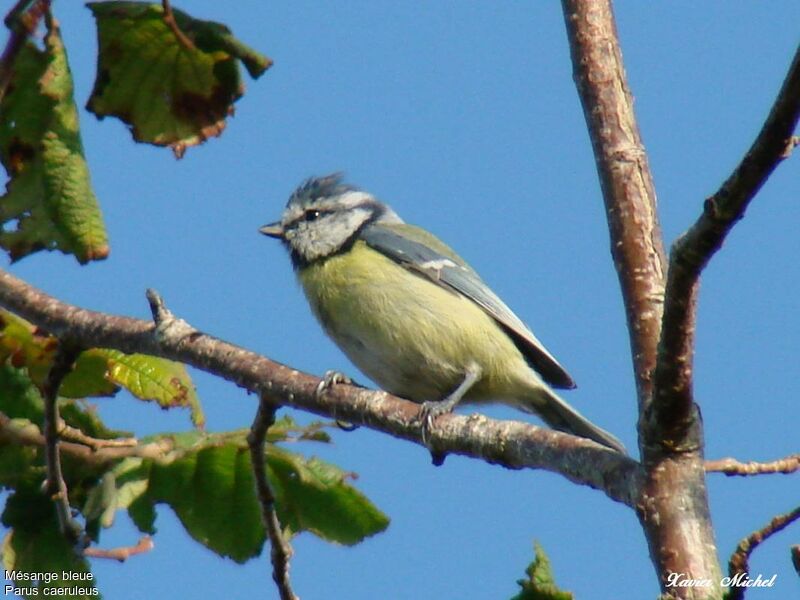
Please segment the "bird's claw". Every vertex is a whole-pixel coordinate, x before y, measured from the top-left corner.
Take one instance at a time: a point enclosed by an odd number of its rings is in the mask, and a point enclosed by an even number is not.
[[[322,379],[316,388],[316,395],[319,397],[332,387],[333,385],[343,383],[348,384],[352,383],[352,380],[344,374],[335,370],[327,370]]]
[[[353,382],[347,375],[335,370],[327,370],[322,379],[316,388],[315,392],[317,397],[320,397],[334,385],[343,383],[346,384],[352,384]],[[335,422],[338,427],[344,431],[351,432],[358,428],[358,425],[350,423],[337,419]]]
[[[422,403],[418,416],[421,427],[421,434],[423,443],[428,447],[431,437],[431,433],[435,419],[442,415],[452,412],[453,406],[446,401],[427,401]]]

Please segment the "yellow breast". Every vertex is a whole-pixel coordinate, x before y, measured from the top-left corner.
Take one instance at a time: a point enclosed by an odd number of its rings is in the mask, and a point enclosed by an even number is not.
[[[419,402],[440,399],[455,388],[462,379],[467,364],[475,361],[483,371],[483,377],[465,398],[474,401],[519,396],[521,388],[530,386],[529,377],[534,375],[511,340],[485,311],[469,299],[408,270],[361,242],[357,242],[350,251],[309,266],[299,271],[299,278],[313,311],[329,335],[358,368],[387,391]]]

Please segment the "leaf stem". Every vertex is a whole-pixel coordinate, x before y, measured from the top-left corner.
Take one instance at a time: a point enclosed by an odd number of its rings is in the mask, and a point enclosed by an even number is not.
[[[196,47],[192,41],[180,28],[177,23],[169,0],[162,0],[162,5],[164,14],[163,19],[166,25],[170,28],[181,45],[188,50],[194,50]]]
[[[28,38],[35,30],[40,19],[45,13],[49,13],[50,5],[50,0],[19,0],[6,15],[4,22],[11,32],[5,48],[0,58],[0,102],[3,99],[14,73],[14,64],[17,56]]]

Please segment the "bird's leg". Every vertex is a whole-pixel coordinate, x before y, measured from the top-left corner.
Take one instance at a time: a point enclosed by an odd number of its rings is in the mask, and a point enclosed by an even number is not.
[[[434,419],[441,415],[452,412],[456,405],[461,401],[464,396],[479,379],[482,373],[481,367],[472,361],[467,367],[464,378],[457,388],[446,397],[440,400],[423,402],[420,410],[419,417],[422,427],[422,434],[423,442],[428,446],[429,435]]]

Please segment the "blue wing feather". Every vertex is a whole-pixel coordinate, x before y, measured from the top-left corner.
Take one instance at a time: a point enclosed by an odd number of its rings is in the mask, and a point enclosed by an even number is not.
[[[410,270],[430,279],[434,283],[453,290],[465,296],[483,308],[508,334],[533,368],[553,387],[564,388],[575,388],[575,383],[566,371],[544,347],[527,327],[511,310],[480,278],[475,271],[470,268],[456,255],[436,239],[436,250],[423,241],[423,235],[411,235],[398,227],[375,223],[364,228],[359,236],[367,245]]]

